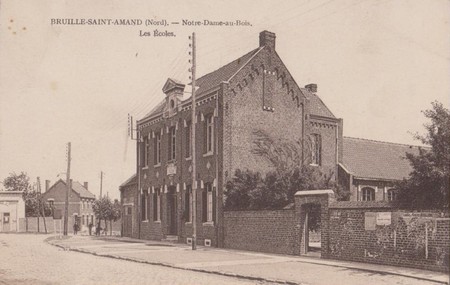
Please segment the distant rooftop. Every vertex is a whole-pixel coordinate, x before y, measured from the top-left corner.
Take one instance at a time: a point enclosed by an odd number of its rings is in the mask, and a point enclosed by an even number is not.
[[[420,147],[415,146],[357,138],[343,137],[343,165],[353,176],[360,178],[366,178],[390,180],[401,180],[408,177],[412,169],[408,159],[406,159],[406,153],[418,154]]]

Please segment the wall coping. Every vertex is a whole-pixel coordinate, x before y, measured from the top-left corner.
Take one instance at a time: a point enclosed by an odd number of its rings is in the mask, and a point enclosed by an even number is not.
[[[301,191],[297,191],[295,194],[295,196],[306,196],[323,195],[334,195],[334,191],[330,189],[325,189],[323,190],[313,190]]]
[[[266,212],[283,211],[293,211],[293,208],[282,208],[278,209],[257,209],[239,210],[224,210],[224,213],[228,213],[243,212],[248,212],[246,213],[253,212]]]
[[[335,208],[344,209],[370,209],[383,208],[396,209],[396,207],[389,202],[387,201],[339,201],[337,202],[333,202],[329,204],[329,209],[337,209]]]

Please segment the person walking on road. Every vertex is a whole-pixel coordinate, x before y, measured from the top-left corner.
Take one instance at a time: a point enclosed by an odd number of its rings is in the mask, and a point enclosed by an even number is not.
[[[78,225],[76,221],[75,222],[73,226],[74,235],[77,235],[78,229]]]

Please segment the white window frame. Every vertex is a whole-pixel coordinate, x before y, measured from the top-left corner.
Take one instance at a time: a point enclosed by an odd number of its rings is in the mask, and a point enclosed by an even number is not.
[[[206,128],[206,153],[208,154],[212,154],[214,149],[214,118],[213,114],[209,114],[211,115],[206,116],[205,120]]]
[[[156,134],[155,132],[155,165],[160,165],[161,163],[161,132],[157,132]]]
[[[322,154],[321,145],[322,145],[321,140],[321,135],[316,133],[315,134],[311,134],[311,165],[321,166],[321,158]]]
[[[207,222],[212,222],[213,220],[213,192],[211,185],[209,189],[207,189]]]
[[[375,189],[371,187],[366,187],[368,186],[361,188],[361,201],[375,201],[376,197],[375,196]],[[369,193],[371,198],[373,197],[373,199],[366,199],[369,197]]]
[[[397,196],[398,194],[396,189],[390,188],[392,189],[387,189],[387,200],[389,201],[393,201],[397,200]]]
[[[161,212],[160,214],[161,206],[161,188],[157,188],[159,189],[155,189],[154,196],[153,194],[153,199],[156,199],[156,217],[157,218],[153,217],[154,222],[161,222]],[[154,208],[154,204],[153,202],[153,206]]]
[[[168,140],[169,154],[168,161],[172,161],[176,159],[176,127],[171,127],[169,130],[169,136]]]
[[[147,167],[148,167],[149,163],[149,156],[150,144],[148,136],[145,136],[144,141],[145,145],[144,146],[144,166]]]

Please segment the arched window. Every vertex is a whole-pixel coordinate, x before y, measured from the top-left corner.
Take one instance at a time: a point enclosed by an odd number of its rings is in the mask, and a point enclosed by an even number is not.
[[[368,187],[363,187],[361,191],[361,201],[374,201],[375,199],[375,189]]]
[[[395,201],[397,198],[397,190],[395,189],[391,189],[387,190],[387,197],[388,201]]]

